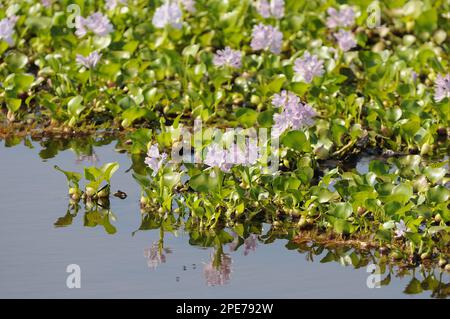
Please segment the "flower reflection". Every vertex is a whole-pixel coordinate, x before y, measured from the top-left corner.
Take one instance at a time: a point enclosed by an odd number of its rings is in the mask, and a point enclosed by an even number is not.
[[[226,284],[230,281],[231,277],[232,267],[231,269],[232,260],[230,256],[223,253],[221,249],[214,253],[211,254],[211,261],[204,265],[203,272],[208,286],[217,286]]]
[[[149,268],[154,269],[156,269],[158,265],[159,265],[166,262],[166,255],[172,253],[172,250],[169,248],[164,248],[162,242],[160,241],[156,241],[158,242],[153,242],[150,248],[148,248],[144,249],[144,256],[147,260],[147,264]]]
[[[244,247],[244,256],[246,256],[251,252],[255,251],[258,245],[258,236],[255,234],[251,234],[242,242],[242,240],[238,235],[234,234],[235,240],[231,243],[230,243],[228,247],[229,247],[230,251],[236,251],[241,244],[242,243]]]
[[[94,164],[99,162],[99,158],[98,155],[94,152],[90,155],[81,155],[83,154],[77,155],[76,162],[76,164],[81,164],[82,162],[86,162]]]

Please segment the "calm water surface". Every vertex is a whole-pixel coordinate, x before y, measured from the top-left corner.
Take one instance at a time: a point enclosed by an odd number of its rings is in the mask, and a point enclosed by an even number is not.
[[[315,256],[314,261],[307,260],[306,254],[286,247],[288,240],[280,239],[268,244],[261,243],[256,236],[249,238],[244,245],[233,251],[231,243],[223,247],[222,264],[218,270],[211,265],[217,251],[213,248],[203,248],[189,244],[189,236],[182,231],[164,234],[161,250],[157,246],[162,244],[160,230],[136,231],[142,222],[139,207],[140,188],[127,170],[130,166],[129,156],[114,151],[114,144],[95,148],[99,163],[118,161],[121,169],[113,176],[112,189],[126,191],[128,197],[123,201],[112,196],[111,208],[116,220],[111,223],[118,229],[115,234],[109,236],[102,227],[84,227],[84,211],[80,210],[69,227],[54,227],[55,221],[66,214],[68,202],[65,177],[52,167],[56,164],[66,170],[82,171],[84,165],[91,165],[86,158],[81,160],[70,150],[60,152],[52,159],[44,160],[37,154],[43,150],[39,144],[32,143],[33,149],[20,145],[9,148],[0,145],[0,297],[5,298],[23,297],[28,298],[107,298],[111,297],[132,298],[431,298],[432,291],[427,291],[417,294],[405,294],[404,290],[410,283],[424,280],[423,274],[418,270],[401,278],[392,275],[390,284],[378,289],[368,289],[366,282],[369,275],[365,266],[357,269],[350,265],[344,266],[338,262],[320,263],[321,256]],[[81,289],[68,289],[66,285],[66,267],[70,264],[78,264],[81,269]],[[445,289],[449,289],[449,275],[436,272],[435,277]],[[265,231],[271,228],[266,224]]]

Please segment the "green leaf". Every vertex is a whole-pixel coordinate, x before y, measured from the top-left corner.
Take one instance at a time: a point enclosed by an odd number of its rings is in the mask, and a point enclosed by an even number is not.
[[[24,68],[27,64],[28,60],[27,56],[19,52],[13,51],[12,51],[5,57],[5,61],[7,66],[11,71],[15,72],[19,70]]]
[[[189,181],[189,185],[196,191],[201,192],[208,192],[212,191],[217,188],[218,184],[218,178],[217,176],[211,177],[209,174],[203,173],[191,177]]]
[[[66,177],[68,181],[69,185],[70,183],[70,182],[78,186],[78,184],[81,179],[81,174],[76,172],[66,171],[61,169],[59,166],[55,165],[54,168],[59,171],[63,173]]]
[[[181,177],[180,173],[174,172],[168,172],[170,173],[165,173],[163,176],[163,185],[168,188],[171,189],[180,182]]]
[[[6,105],[9,111],[10,111],[13,113],[17,112],[19,109],[21,105],[22,101],[21,99],[11,98],[7,98],[6,101]]]
[[[84,109],[85,107],[80,103],[83,101],[83,97],[79,95],[76,96],[71,98],[68,103],[68,112],[71,117],[73,117],[78,118],[78,117]]]
[[[432,188],[430,188],[428,192],[428,199],[432,202],[437,203],[441,203],[445,202],[449,199],[450,195],[450,190],[447,189],[443,186],[439,185]]]
[[[238,122],[244,126],[245,127],[249,127],[253,126],[256,122],[258,117],[258,112],[252,109],[248,108],[240,108],[236,113],[237,118]]]
[[[286,80],[286,78],[284,74],[280,74],[280,75],[275,76],[268,85],[267,88],[269,92],[269,94],[272,93],[278,93]]]
[[[330,213],[334,216],[341,219],[346,219],[350,217],[352,215],[353,211],[352,205],[349,203],[337,203],[334,208]]]
[[[300,151],[307,152],[311,150],[311,146],[309,142],[306,137],[305,133],[301,131],[297,130],[293,131],[291,131],[284,135],[281,140],[282,144],[288,147],[297,151]]]
[[[104,164],[101,168],[102,174],[103,172],[103,177],[108,183],[109,184],[112,176],[119,168],[119,164],[116,162],[111,162],[113,163],[108,163]]]
[[[336,233],[343,234],[350,234],[352,231],[352,225],[348,222],[346,220],[340,219],[336,219],[333,224],[334,230]]]

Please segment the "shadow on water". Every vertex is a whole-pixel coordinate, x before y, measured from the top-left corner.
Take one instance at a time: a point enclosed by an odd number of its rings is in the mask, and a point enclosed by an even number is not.
[[[259,271],[262,276],[267,276],[266,266],[260,258],[251,259],[260,251],[264,251],[272,266],[278,267],[280,275],[296,277],[309,265],[335,264],[355,269],[354,276],[363,281],[355,297],[386,296],[382,292],[378,295],[372,295],[373,288],[393,286],[395,291],[390,293],[395,297],[414,295],[422,297],[447,298],[450,292],[449,275],[438,268],[428,267],[423,264],[413,268],[393,263],[381,252],[372,249],[364,250],[352,247],[319,244],[309,241],[299,243],[293,239],[296,233],[294,223],[275,227],[257,219],[250,222],[246,221],[231,228],[225,226],[214,231],[201,228],[190,218],[183,214],[151,212],[139,212],[138,196],[122,201],[115,199],[83,204],[70,203],[65,213],[58,217],[52,215],[55,227],[71,229],[79,221],[84,228],[103,229],[99,232],[111,235],[120,235],[122,213],[115,214],[113,210],[127,210],[139,223],[134,226],[127,225],[126,229],[135,228],[130,232],[133,239],[142,233],[151,233],[156,239],[143,250],[143,261],[147,262],[148,268],[155,271],[166,265],[170,265],[173,258],[183,263],[182,272],[175,275],[175,282],[179,283],[184,273],[201,271],[205,286],[196,288],[202,293],[192,291],[193,295],[201,295],[208,286],[231,286],[235,277],[246,276],[257,279]],[[4,142],[6,147],[16,146],[22,142],[29,149],[38,149],[40,158],[45,161],[54,160],[65,165],[71,160],[74,165],[96,164],[103,160],[97,151],[106,149],[110,154],[125,153],[126,141],[115,140],[112,136],[103,137],[86,137],[67,140],[57,140],[43,139],[35,142],[27,138],[22,140],[12,138]],[[129,176],[131,171],[139,171],[143,163],[142,156],[122,154],[129,166],[121,169]],[[368,160],[378,155],[367,154],[356,158],[351,162],[345,163],[345,169],[367,170]],[[206,251],[206,260],[194,262],[184,256],[176,257],[181,246],[183,252]],[[329,290],[340,289],[317,283],[316,291],[310,295],[306,293],[303,297],[315,297],[328,296]],[[285,268],[288,263],[292,263],[292,254],[285,254],[296,250],[307,262],[295,267]],[[172,238],[179,237],[188,247],[177,242],[178,250],[167,245],[167,237]],[[341,273],[334,268],[318,268],[314,270],[318,280],[326,272]],[[248,255],[247,268],[234,268],[234,257],[240,262]],[[36,232],[35,224],[23,225],[25,229],[34,228],[34,236],[40,236],[40,231]],[[276,286],[276,278],[264,278],[270,285],[264,287]],[[250,288],[258,292],[260,283],[255,280]],[[20,152],[29,161],[34,161],[29,152]],[[0,166],[12,165],[0,156]],[[83,237],[83,230],[76,228],[76,238]],[[124,191],[137,185],[119,185]],[[340,164],[333,162],[321,163],[325,167]],[[13,261],[17,253],[11,252],[7,257]],[[9,295],[5,288],[0,288],[0,295]],[[3,281],[7,272],[0,269],[0,276]],[[67,154],[69,150],[75,155],[58,158],[62,154]],[[6,244],[8,239],[2,237],[0,247]],[[236,296],[233,289],[225,296]],[[330,296],[347,296],[336,292]],[[284,250],[280,251],[280,242],[284,244]],[[352,273],[348,273],[348,281],[352,280]],[[265,296],[279,297],[268,292]],[[5,154],[9,151],[4,148],[0,153]],[[0,181],[2,187],[8,186]],[[239,288],[238,278],[235,284]],[[310,284],[313,290],[316,285]]]

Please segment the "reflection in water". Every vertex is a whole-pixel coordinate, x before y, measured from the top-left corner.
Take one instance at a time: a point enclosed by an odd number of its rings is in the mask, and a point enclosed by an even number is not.
[[[165,248],[163,244],[164,234],[182,230],[189,236],[189,245],[211,249],[211,260],[203,266],[203,273],[207,286],[217,286],[227,284],[232,280],[232,256],[223,252],[223,247],[228,247],[231,253],[237,252],[242,245],[243,255],[248,256],[259,246],[269,245],[275,241],[280,240],[287,241],[286,248],[292,251],[296,251],[311,262],[330,263],[338,263],[346,267],[365,270],[368,264],[373,263],[379,267],[382,277],[381,286],[390,285],[393,278],[403,278],[408,280],[403,290],[403,294],[417,294],[428,292],[430,297],[437,298],[447,298],[450,293],[449,275],[439,268],[428,267],[422,263],[413,269],[392,262],[387,256],[371,250],[360,250],[350,247],[334,247],[310,242],[306,243],[293,242],[299,231],[295,226],[286,222],[285,226],[276,228],[270,227],[268,231],[263,231],[262,222],[253,220],[243,220],[241,224],[231,228],[218,227],[214,232],[203,229],[193,220],[188,218],[189,214],[161,213],[154,211],[143,215],[138,231],[160,231],[160,239],[143,252],[150,269],[154,269],[163,263],[167,263],[167,256],[173,252],[170,248]],[[43,148],[39,153],[42,159],[48,159],[54,157],[61,150],[74,150],[78,161],[99,161],[93,147],[112,143],[112,138],[105,137],[95,139],[90,138],[67,141],[44,140],[40,142]],[[85,203],[85,212],[82,216],[85,227],[91,227],[102,226],[107,233],[112,234],[116,233],[116,228],[111,224],[115,219],[108,202],[104,203]],[[55,222],[55,227],[62,227],[71,225],[81,209],[80,205],[76,203],[71,203],[65,214]],[[132,155],[133,171],[139,171],[140,159],[135,161]],[[21,141],[9,140],[7,146],[15,145]],[[116,148],[120,149],[120,140]],[[32,144],[28,141],[27,146]]]
[[[149,268],[154,270],[155,269],[161,264],[166,262],[166,254],[171,254],[172,250],[169,248],[164,248],[163,246],[163,242],[161,241],[156,241],[154,242],[153,242],[150,248],[148,248],[144,249],[144,256],[147,260],[147,264]]]
[[[206,282],[208,286],[218,286],[226,284],[230,281],[231,277],[232,267],[231,269],[232,262],[232,258],[228,255],[223,253],[221,249],[216,250],[211,253],[211,260],[204,265],[203,272]]]
[[[231,242],[228,246],[231,252],[238,250],[238,249],[243,243],[244,249],[244,256],[247,256],[250,252],[254,252],[256,249],[258,245],[258,238],[256,234],[249,234],[249,236],[243,240],[242,244],[242,240],[237,234],[233,233],[233,237],[235,238],[232,243]]]
[[[93,150],[91,155],[88,155],[78,154],[75,162],[78,165],[82,163],[82,162],[86,162],[91,164],[95,164],[99,162],[99,158],[97,154],[96,154]]]

